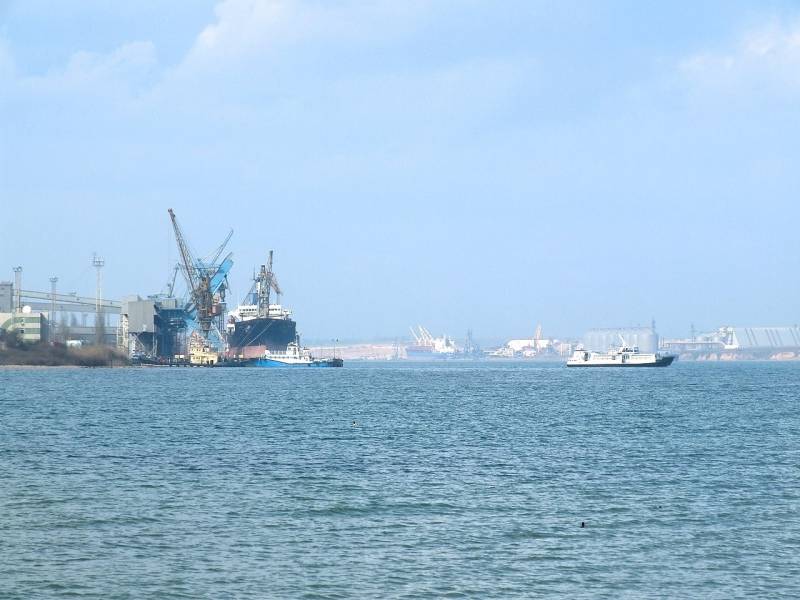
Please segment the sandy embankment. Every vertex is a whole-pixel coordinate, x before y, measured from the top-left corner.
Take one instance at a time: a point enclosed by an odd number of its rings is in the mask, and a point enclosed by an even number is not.
[[[394,344],[388,343],[386,344],[360,344],[337,346],[335,348],[335,353],[336,357],[346,360],[388,360],[395,356],[396,348]],[[321,358],[327,358],[334,356],[334,346],[317,346],[310,348],[313,356]],[[400,348],[401,357],[405,356],[404,349]]]

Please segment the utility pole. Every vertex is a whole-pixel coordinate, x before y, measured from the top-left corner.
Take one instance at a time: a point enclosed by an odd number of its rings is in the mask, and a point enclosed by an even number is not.
[[[21,296],[22,274],[22,266],[18,266],[13,268],[15,276],[15,297],[16,295],[15,308],[16,312],[20,312],[22,307],[21,302]]]
[[[49,279],[51,283],[51,309],[49,319],[50,341],[55,343],[56,339],[56,285],[58,281],[58,277],[54,276]]]
[[[103,345],[105,329],[104,316],[102,310],[102,269],[106,262],[94,252],[92,263],[96,270],[96,306],[95,321],[96,343],[98,346]]]

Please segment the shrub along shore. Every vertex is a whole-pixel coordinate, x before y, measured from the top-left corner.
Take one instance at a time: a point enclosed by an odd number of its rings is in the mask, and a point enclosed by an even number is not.
[[[51,344],[45,343],[25,344],[7,340],[4,343],[0,342],[0,366],[67,366],[100,367],[125,366],[129,364],[127,357],[111,348],[100,346],[91,346],[75,348],[68,348],[61,344]]]

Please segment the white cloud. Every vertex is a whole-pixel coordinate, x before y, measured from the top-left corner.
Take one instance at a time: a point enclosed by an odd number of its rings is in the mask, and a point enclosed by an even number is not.
[[[734,48],[723,52],[703,52],[689,57],[680,64],[680,72],[696,86],[704,88],[749,88],[755,91],[768,91],[772,93],[796,92],[800,87],[800,23],[774,23],[769,26],[750,31],[741,37]]]
[[[18,122],[28,118],[37,123],[52,119],[57,123],[70,120],[66,115],[69,109],[86,116],[128,109],[136,104],[141,95],[151,89],[159,76],[159,66],[154,45],[147,41],[128,42],[107,54],[78,51],[72,54],[65,65],[41,75],[28,75],[16,69],[13,58],[8,48],[0,38],[0,91],[12,110],[16,112]]]
[[[45,75],[25,78],[22,82],[29,87],[42,91],[80,91],[89,92],[112,88],[132,91],[151,82],[158,65],[155,47],[150,41],[137,41],[123,44],[110,53],[102,54],[79,51],[73,54],[64,68]]]
[[[283,47],[297,48],[301,43],[314,45],[332,42],[342,45],[358,44],[368,41],[385,40],[405,31],[428,12],[430,4],[418,1],[365,3],[352,1],[340,2],[304,2],[296,0],[222,0],[215,9],[216,21],[208,26],[198,35],[183,64],[184,69],[195,69],[207,67],[235,67],[237,62],[266,57],[270,51]]]
[[[297,4],[279,0],[262,2],[246,0],[226,0],[216,7],[217,21],[204,29],[198,36],[187,57],[187,62],[228,59],[263,48],[273,38],[290,27],[298,27]]]
[[[78,52],[72,56],[66,70],[66,75],[94,79],[130,75],[135,75],[151,70],[157,63],[156,52],[153,44],[148,41],[139,41],[124,44],[108,55],[101,55],[85,52]]]

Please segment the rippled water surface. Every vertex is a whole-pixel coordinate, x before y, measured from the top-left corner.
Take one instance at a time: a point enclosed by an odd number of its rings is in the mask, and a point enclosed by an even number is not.
[[[343,369],[100,369],[0,370],[0,598],[291,598],[590,597],[800,597],[800,364],[677,364],[667,369],[581,370],[513,363],[425,365],[349,364]]]

